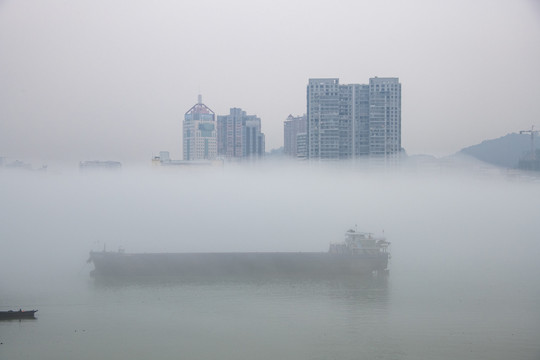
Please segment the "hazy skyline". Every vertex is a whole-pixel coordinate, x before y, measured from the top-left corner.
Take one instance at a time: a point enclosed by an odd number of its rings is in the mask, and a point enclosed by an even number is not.
[[[267,151],[283,146],[283,123],[289,114],[300,115],[306,112],[306,86],[310,77],[338,77],[341,83],[368,83],[370,77],[398,77],[402,85],[402,144],[409,154],[449,155],[464,147],[540,124],[540,3],[532,0],[512,1],[382,1],[229,1],[202,0],[197,2],[93,1],[68,2],[56,0],[18,2],[6,0],[0,3],[0,156],[24,159],[79,161],[95,159],[129,161],[145,161],[161,150],[168,150],[173,158],[182,158],[182,122],[184,113],[197,101],[197,95],[202,94],[204,103],[218,114],[227,114],[230,107],[238,107],[261,118]]]

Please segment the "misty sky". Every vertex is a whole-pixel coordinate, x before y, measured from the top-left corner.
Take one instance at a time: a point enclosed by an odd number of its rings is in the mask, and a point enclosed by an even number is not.
[[[306,85],[310,77],[338,77],[342,83],[367,83],[370,77],[399,77],[402,84],[402,144],[409,154],[447,155],[484,140],[540,125],[540,2],[531,0],[426,1],[298,0],[248,1],[244,0],[152,1],[117,0],[111,1],[23,0],[0,0],[0,155],[15,159],[63,160],[68,161],[93,160],[147,161],[161,150],[170,150],[172,158],[182,158],[182,118],[202,92],[204,102],[218,114],[227,114],[232,106],[261,117],[268,151],[283,145],[283,122],[289,114],[300,115],[306,111]]]

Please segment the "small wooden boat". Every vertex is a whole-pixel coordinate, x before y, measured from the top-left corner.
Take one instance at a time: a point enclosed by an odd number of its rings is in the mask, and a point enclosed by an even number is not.
[[[10,311],[0,311],[0,320],[7,319],[22,319],[35,318],[35,313],[39,310],[23,310],[19,309],[18,311],[8,310]]]

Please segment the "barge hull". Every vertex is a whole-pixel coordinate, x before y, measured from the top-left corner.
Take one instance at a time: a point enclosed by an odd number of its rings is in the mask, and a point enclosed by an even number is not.
[[[162,276],[199,277],[230,277],[253,276],[276,277],[301,276],[316,277],[326,277],[367,274],[386,271],[388,260],[388,254],[384,253],[372,254],[337,254],[312,252],[288,253],[283,252],[269,253],[171,253],[135,254],[104,252],[91,252],[89,261],[94,263],[95,269],[92,274],[96,277],[119,276]]]

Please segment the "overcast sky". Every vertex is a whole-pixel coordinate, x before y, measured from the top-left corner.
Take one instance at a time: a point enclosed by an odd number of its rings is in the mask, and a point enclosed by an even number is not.
[[[66,161],[95,160],[146,161],[161,150],[169,150],[173,159],[182,157],[182,122],[184,114],[196,101],[199,93],[203,94],[203,102],[218,114],[227,114],[232,106],[260,116],[268,150],[283,146],[283,122],[289,114],[300,115],[306,112],[306,85],[310,77],[339,77],[341,83],[368,83],[370,77],[399,77],[402,84],[402,144],[409,154],[447,155],[484,140],[540,125],[540,2],[535,0],[376,1],[256,0],[139,1],[133,0],[0,0],[0,156],[16,159],[62,160]]]

